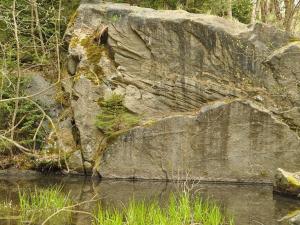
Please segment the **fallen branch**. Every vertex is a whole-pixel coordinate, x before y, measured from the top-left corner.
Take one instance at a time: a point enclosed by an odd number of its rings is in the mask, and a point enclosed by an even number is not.
[[[84,201],[70,206],[64,207],[58,210],[47,218],[44,221],[41,225],[45,225],[49,220],[60,213],[64,211],[71,211],[78,212],[91,215],[92,216],[95,218],[91,213],[83,211],[75,210],[73,210],[71,209],[81,205],[97,201],[100,199],[94,199],[98,196],[96,195],[90,200]]]
[[[2,139],[12,144],[18,148],[21,152],[28,156],[36,158],[37,156],[37,155],[30,152],[33,152],[29,149],[21,145],[17,142],[13,140],[2,135],[0,135],[0,139]]]

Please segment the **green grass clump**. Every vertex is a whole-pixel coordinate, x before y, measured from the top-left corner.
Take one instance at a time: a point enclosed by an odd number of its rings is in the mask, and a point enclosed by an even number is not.
[[[19,192],[19,196],[20,218],[22,224],[42,224],[45,220],[56,212],[61,210],[61,212],[54,216],[50,218],[47,223],[48,225],[53,224],[53,225],[62,224],[69,224],[71,220],[71,215],[72,215],[70,211],[62,210],[66,207],[71,206],[72,202],[70,201],[69,196],[61,193],[61,187],[55,187],[51,188],[38,190],[36,189],[32,192]]]
[[[138,125],[139,121],[139,117],[129,112],[123,104],[124,97],[122,95],[114,94],[110,97],[110,98],[101,102],[100,103],[101,108],[101,112],[97,117],[97,121],[96,125],[107,135],[111,135],[116,132],[121,130],[125,130],[137,125]]]
[[[220,208],[214,203],[209,201],[205,201],[198,197],[192,200],[188,194],[182,194],[178,197],[171,195],[168,206],[164,208],[159,205],[157,201],[147,203],[143,201],[139,202],[131,201],[128,207],[121,210],[112,210],[99,208],[95,215],[95,220],[93,221],[93,225],[190,225],[194,224],[209,225],[235,225],[232,219],[228,218],[222,213]]]

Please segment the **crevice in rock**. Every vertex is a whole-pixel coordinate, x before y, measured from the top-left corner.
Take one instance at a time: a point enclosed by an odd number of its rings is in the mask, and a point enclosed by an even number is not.
[[[84,163],[85,161],[81,144],[80,132],[76,124],[76,122],[74,116],[72,116],[71,125],[72,123],[72,134],[76,144],[76,148],[78,148],[80,150],[82,166],[85,176],[87,174],[86,169],[84,165]]]
[[[138,31],[131,26],[130,27],[132,31],[136,36],[137,38],[141,40],[142,43],[143,41],[144,45],[150,54],[151,58],[150,60],[153,60],[155,58],[154,54],[153,54],[151,49],[144,39],[142,37]]]

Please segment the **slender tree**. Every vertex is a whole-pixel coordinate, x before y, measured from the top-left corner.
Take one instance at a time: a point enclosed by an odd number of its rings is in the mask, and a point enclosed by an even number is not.
[[[295,16],[299,10],[300,6],[300,0],[297,1],[293,0],[284,0],[285,12],[285,16],[283,24],[284,26],[286,31],[290,32],[292,31],[292,27],[294,20]]]
[[[227,0],[227,15],[229,19],[232,19],[232,0]]]
[[[262,22],[266,22],[267,18],[267,16],[269,12],[270,1],[268,0],[262,0],[260,1],[261,11],[260,9],[261,14],[261,18]]]
[[[261,0],[254,0],[253,3],[253,8],[252,12],[251,21],[252,24],[255,23],[256,19],[260,17],[260,4]]]
[[[280,1],[278,0],[273,0],[273,5],[275,14],[277,21],[282,21],[283,17],[282,19],[282,15],[280,7]]]

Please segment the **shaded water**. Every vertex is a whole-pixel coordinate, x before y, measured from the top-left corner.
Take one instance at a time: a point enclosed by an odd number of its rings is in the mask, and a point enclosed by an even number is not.
[[[12,176],[0,177],[0,201],[12,201],[13,204],[18,202],[18,190],[32,190],[35,188],[46,188],[55,185],[63,185],[63,191],[67,193],[70,192],[70,198],[76,202],[82,202],[93,198],[97,194],[101,199],[98,201],[105,206],[122,207],[127,204],[130,199],[143,200],[158,199],[162,205],[167,202],[170,193],[175,192],[179,192],[183,190],[183,184],[174,183],[143,181],[104,180],[100,181],[82,177],[49,177],[26,174],[18,177]],[[204,198],[208,197],[220,204],[225,211],[234,217],[237,225],[251,225],[260,224],[267,225],[288,224],[276,222],[290,212],[294,210],[300,209],[300,201],[295,200],[275,195],[273,196],[272,187],[268,185],[248,185],[226,184],[213,184],[195,183],[188,185],[195,192],[201,194]],[[90,224],[91,218],[87,215],[79,214],[74,216],[73,221],[73,225],[86,225]],[[0,225],[12,225],[17,223],[12,219],[4,219],[6,213],[0,211]],[[80,210],[93,211],[99,202],[91,202],[80,207]]]

